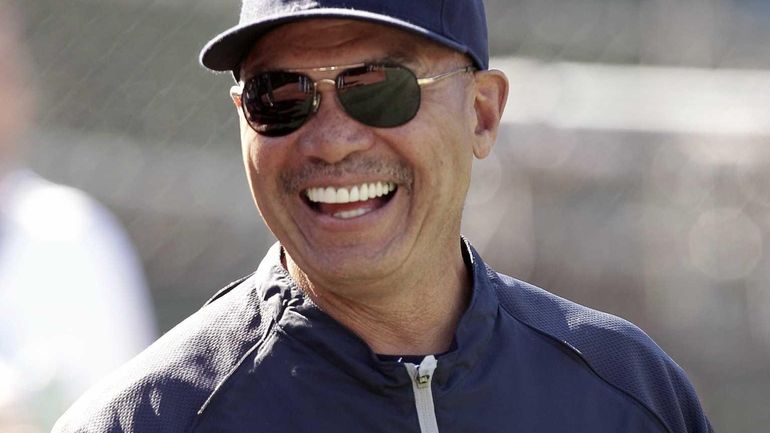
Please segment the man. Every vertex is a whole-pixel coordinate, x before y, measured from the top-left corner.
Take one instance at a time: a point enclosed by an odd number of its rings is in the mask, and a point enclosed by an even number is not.
[[[509,85],[501,72],[489,70],[484,12],[481,0],[454,0],[415,2],[387,0],[245,0],[239,25],[214,38],[203,50],[201,62],[213,70],[232,71],[238,84],[230,90],[240,117],[244,161],[252,193],[264,221],[279,241],[252,275],[222,290],[202,309],[166,335],[109,382],[84,397],[57,425],[57,432],[543,432],[707,432],[711,430],[684,372],[638,329],[623,320],[581,307],[489,269],[460,233],[461,212],[474,159],[487,156],[495,140]]]

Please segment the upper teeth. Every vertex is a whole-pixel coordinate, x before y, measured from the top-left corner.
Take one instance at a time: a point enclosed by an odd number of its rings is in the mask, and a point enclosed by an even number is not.
[[[367,200],[385,195],[396,189],[395,183],[389,182],[377,182],[375,183],[365,183],[357,186],[336,188],[332,187],[322,187],[308,188],[305,192],[309,200],[316,203],[328,203],[332,204],[339,203],[348,203]]]

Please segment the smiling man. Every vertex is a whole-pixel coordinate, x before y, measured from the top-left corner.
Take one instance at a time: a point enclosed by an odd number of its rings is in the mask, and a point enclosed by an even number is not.
[[[509,86],[502,72],[489,70],[484,9],[480,0],[435,0],[419,2],[388,0],[246,0],[239,25],[214,38],[204,49],[200,60],[209,69],[232,72],[237,82],[230,92],[239,116],[244,163],[253,196],[262,218],[278,240],[254,274],[223,289],[197,313],[170,332],[110,380],[83,397],[56,425],[59,432],[525,432],[711,432],[692,387],[681,369],[636,327],[618,318],[593,311],[491,270],[460,233],[461,216],[474,158],[484,158],[492,150]]]
[[[500,72],[473,73],[473,62],[462,54],[401,30],[372,22],[331,19],[310,19],[283,25],[259,39],[239,67],[242,84],[231,90],[236,106],[242,110],[241,134],[245,164],[255,201],[268,227],[281,240],[285,268],[313,303],[364,339],[376,353],[408,354],[439,353],[449,349],[457,320],[467,303],[470,276],[461,254],[460,233],[461,210],[468,186],[473,156],[485,157],[492,145],[506,95],[506,80]]]

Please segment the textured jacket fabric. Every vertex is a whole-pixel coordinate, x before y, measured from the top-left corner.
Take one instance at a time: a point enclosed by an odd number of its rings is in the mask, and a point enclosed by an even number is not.
[[[199,311],[169,332],[138,357],[77,402],[57,423],[54,433],[97,432],[159,433],[164,432],[272,433],[301,432],[418,432],[465,433],[476,432],[705,433],[713,431],[684,372],[637,327],[621,319],[574,304],[543,290],[492,271],[469,245],[463,243],[474,284],[470,305],[459,322],[451,351],[427,358],[419,365],[383,360],[374,354],[363,341],[317,308],[297,287],[280,263],[280,246],[274,246],[254,274],[223,289]]]

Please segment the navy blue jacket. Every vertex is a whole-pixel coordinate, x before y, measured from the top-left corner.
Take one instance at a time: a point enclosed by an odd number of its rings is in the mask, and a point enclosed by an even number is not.
[[[117,373],[82,397],[58,422],[53,432],[133,432],[137,433],[188,432],[310,433],[385,432],[497,433],[501,432],[640,433],[704,433],[713,431],[684,372],[637,327],[617,317],[591,310],[489,269],[471,246],[466,245],[466,261],[474,274],[472,299],[457,328],[452,351],[426,359],[419,365],[378,358],[361,339],[329,317],[308,300],[280,264],[280,247],[274,246],[254,274],[223,289],[199,311],[169,332]]]

